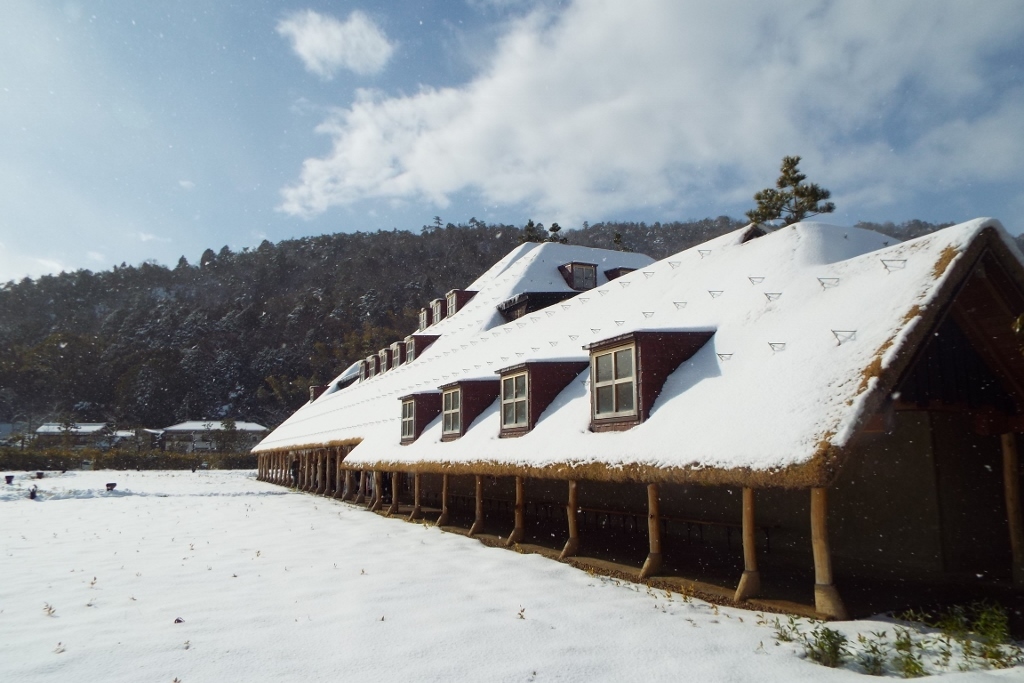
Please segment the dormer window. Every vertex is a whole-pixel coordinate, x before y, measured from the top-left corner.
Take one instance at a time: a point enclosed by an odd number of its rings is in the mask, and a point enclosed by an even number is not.
[[[593,390],[595,399],[593,403],[593,416],[595,420],[617,417],[636,417],[636,386],[634,370],[635,364],[634,360],[635,346],[631,345],[592,355],[592,366]]]
[[[452,441],[462,436],[480,414],[489,406],[493,405],[499,393],[499,381],[491,379],[473,379],[456,382],[441,386],[442,441]]]
[[[372,378],[379,372],[379,358],[376,354],[366,357],[365,362],[367,370],[366,377],[367,379]]]
[[[435,324],[446,317],[447,310],[443,299],[436,299],[431,302],[432,319]]]
[[[359,368],[359,380],[363,381],[369,378],[369,370],[368,365],[365,359],[360,361]]]
[[[668,376],[693,355],[713,336],[714,332],[705,330],[693,331],[660,330],[656,331],[635,331],[583,347],[591,351],[591,430],[596,431],[619,430],[627,429],[646,420]]]
[[[408,445],[417,439],[427,425],[435,420],[441,409],[441,394],[434,391],[413,394],[401,397],[401,445]]]
[[[475,296],[476,291],[470,291],[454,289],[450,291],[446,294],[446,299],[447,317],[451,317]]]
[[[605,278],[610,281],[618,278],[635,270],[634,268],[624,267],[616,267],[604,271]]]
[[[461,435],[461,390],[457,388],[443,392],[442,405],[442,434],[456,436]]]
[[[551,403],[588,365],[586,360],[559,360],[555,361],[529,361],[499,370],[500,384],[500,438],[518,437],[532,430],[543,413]]]
[[[577,262],[570,262],[559,267],[559,270],[569,287],[577,291],[584,291],[595,288],[597,284],[597,268],[596,264],[583,263]]]
[[[378,353],[380,372],[383,373],[392,368],[391,357],[391,352],[390,348],[380,349]]]
[[[401,365],[405,362],[406,350],[406,342],[395,342],[390,345],[391,363],[391,367],[397,367]]]
[[[415,437],[415,402],[412,400],[406,400],[402,402],[401,429],[401,437],[402,441],[413,440]]]
[[[405,363],[411,363],[417,358],[435,341],[439,338],[439,335],[423,335],[415,334],[408,336],[405,340]]]
[[[419,315],[419,331],[425,330],[427,328],[432,324],[432,308],[422,308]]]
[[[528,427],[527,400],[527,387],[528,375],[525,371],[511,376],[502,378],[501,391],[501,423],[502,429],[511,429]]]

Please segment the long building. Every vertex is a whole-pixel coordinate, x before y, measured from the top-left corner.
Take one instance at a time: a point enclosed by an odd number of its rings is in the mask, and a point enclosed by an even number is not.
[[[557,546],[564,561],[583,554],[602,567],[632,567],[641,581],[680,575],[722,588],[738,603],[812,604],[817,615],[836,618],[896,606],[911,600],[991,591],[1017,597],[1024,580],[1024,542],[1015,433],[1024,429],[1024,361],[1013,323],[1024,310],[1024,258],[997,220],[978,219],[903,243],[870,231],[806,222],[766,233],[753,225],[656,262],[638,255],[553,244],[526,244],[512,251],[475,282],[426,307],[417,332],[346,370],[257,446],[261,479],[290,486],[294,467],[302,490],[347,499],[415,518],[428,513],[473,535],[493,536],[510,545]]]

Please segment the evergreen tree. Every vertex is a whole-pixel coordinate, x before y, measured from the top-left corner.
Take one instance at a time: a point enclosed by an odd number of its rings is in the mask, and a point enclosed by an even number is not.
[[[549,235],[547,239],[548,242],[565,244],[568,240],[564,237],[560,236],[561,226],[555,221],[548,229]]]
[[[751,222],[759,224],[782,219],[784,226],[799,222],[811,216],[835,211],[835,204],[827,201],[830,197],[830,191],[815,184],[803,184],[807,176],[799,172],[798,167],[801,157],[797,156],[787,156],[782,159],[781,172],[776,184],[776,188],[767,188],[756,193],[754,197],[758,207],[746,213]]]
[[[523,229],[520,239],[520,243],[537,242],[545,242],[545,237],[543,232],[544,228],[543,224],[535,224],[533,220],[529,219]]]

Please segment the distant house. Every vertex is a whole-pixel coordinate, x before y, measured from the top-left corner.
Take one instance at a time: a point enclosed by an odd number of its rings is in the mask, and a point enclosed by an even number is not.
[[[163,441],[165,450],[190,453],[195,452],[214,451],[225,452],[250,450],[270,431],[267,427],[251,422],[237,421],[233,423],[233,429],[229,428],[231,421],[205,420],[196,420],[185,422],[165,428],[162,432]]]
[[[78,449],[87,447],[98,448],[107,447],[113,435],[113,431],[109,423],[73,423],[69,424],[55,423],[44,423],[36,429],[35,446],[41,448],[69,447]]]
[[[1017,433],[1024,433],[1024,355],[1012,324],[1024,311],[1024,256],[997,220],[978,219],[903,243],[875,232],[807,222],[769,232],[750,226],[655,262],[635,255],[554,244],[522,244],[468,286],[474,297],[440,321],[425,307],[418,334],[433,337],[395,366],[333,383],[257,445],[260,479],[290,486],[292,463],[298,461],[300,489],[382,508],[382,497],[394,491],[388,512],[430,519],[493,543],[515,544],[593,569],[696,591],[762,609],[799,609],[832,618],[984,597],[1024,604],[1024,529]]]

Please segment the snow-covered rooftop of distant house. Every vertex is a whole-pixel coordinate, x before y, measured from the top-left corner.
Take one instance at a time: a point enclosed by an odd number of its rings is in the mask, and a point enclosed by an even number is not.
[[[64,434],[65,432],[76,434],[94,434],[99,432],[108,427],[108,423],[78,423],[66,428],[66,425],[59,423],[44,423],[37,428],[36,434]]]
[[[215,431],[223,429],[223,420],[195,420],[180,423],[166,428],[161,431],[166,432],[183,432],[204,431],[208,430]],[[267,427],[252,422],[236,421],[235,428],[240,431],[268,431]]]
[[[256,451],[342,443],[360,443],[345,459],[349,464],[497,463],[526,468],[587,465],[772,470],[808,462],[824,443],[843,447],[851,436],[872,381],[864,385],[862,373],[874,358],[886,366],[913,324],[916,308],[930,303],[953,260],[986,227],[994,228],[1018,258],[1023,258],[997,220],[978,219],[903,243],[876,232],[809,222],[786,227],[744,243],[742,229],[654,263],[567,301],[506,324],[493,307],[514,292],[537,289],[546,269],[529,258],[535,251],[518,248],[467,288],[480,292],[464,309],[425,332],[443,335],[414,362],[324,396],[302,408],[258,445]],[[636,330],[717,330],[709,342],[669,377],[646,422],[624,432],[590,432],[589,369],[582,372],[549,406],[530,433],[515,439],[500,439],[497,400],[455,441],[441,442],[440,418],[426,427],[414,444],[400,446],[400,397],[462,379],[493,377],[496,370],[527,360],[588,356],[582,346]],[[548,272],[552,286],[561,277]],[[558,264],[546,259],[548,271]],[[552,245],[535,247],[542,254]]]
[[[115,430],[112,435],[118,438],[134,438],[136,433],[132,430]]]

